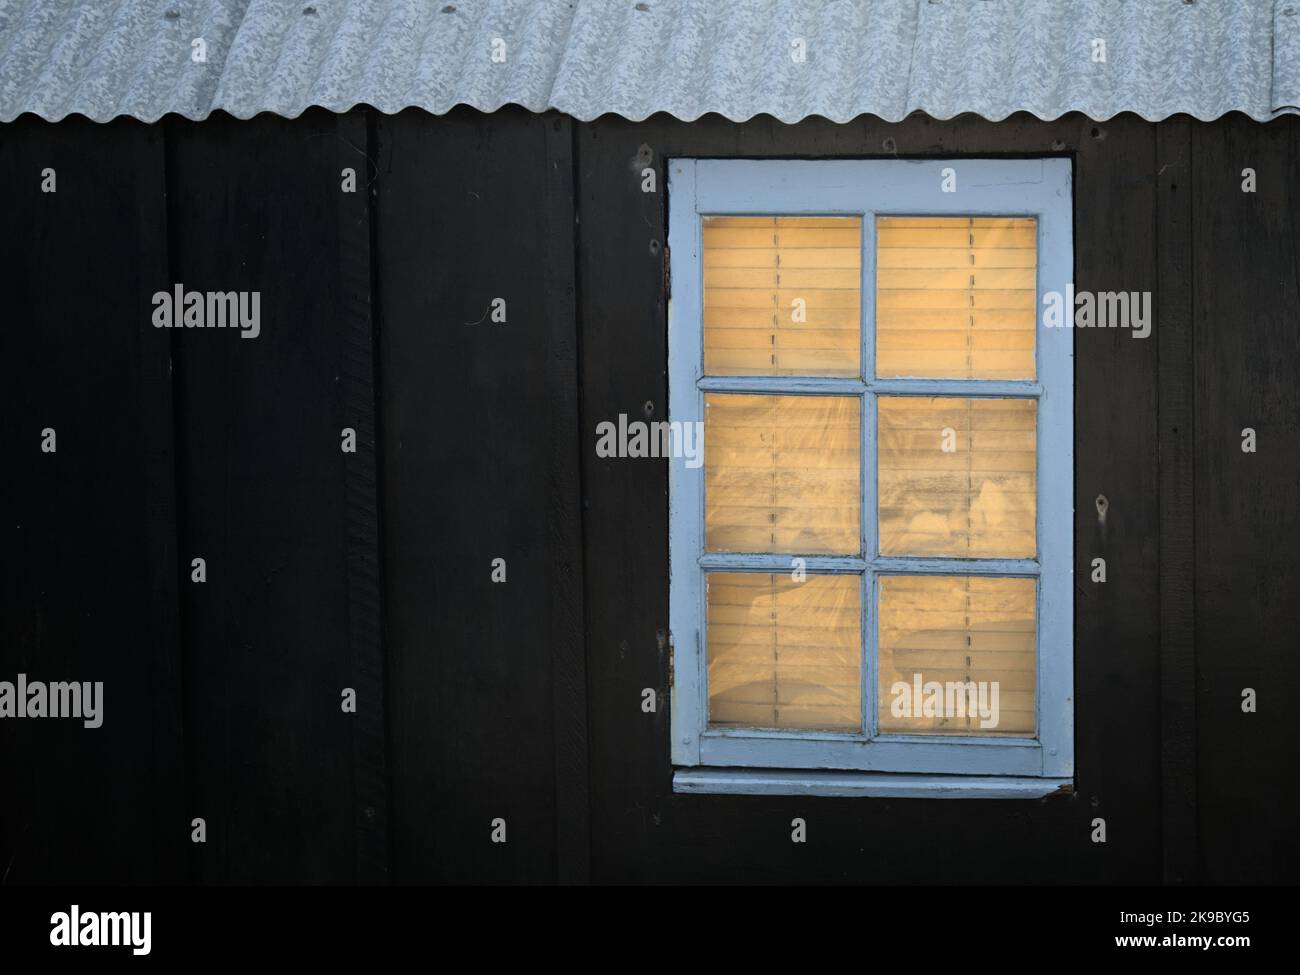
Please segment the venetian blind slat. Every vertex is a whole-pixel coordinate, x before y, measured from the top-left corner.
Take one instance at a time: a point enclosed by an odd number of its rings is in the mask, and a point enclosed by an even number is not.
[[[877,219],[876,336],[876,373],[883,378],[946,378],[1004,380],[1033,379],[1035,375],[1037,232],[1034,218],[948,217],[882,217]]]
[[[707,578],[707,674],[710,724],[716,726],[856,732],[861,728],[860,655],[860,576],[809,575],[804,581],[794,582],[788,573],[711,573]]]
[[[704,368],[707,375],[806,376],[856,377],[860,370],[861,219],[857,217],[736,217],[704,217],[703,228],[703,282]]]

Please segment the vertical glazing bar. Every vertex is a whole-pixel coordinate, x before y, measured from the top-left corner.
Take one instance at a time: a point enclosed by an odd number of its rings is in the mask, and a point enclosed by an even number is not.
[[[875,380],[875,331],[876,309],[875,294],[876,266],[876,244],[875,213],[868,211],[862,216],[861,239],[862,254],[861,259],[861,288],[860,303],[862,377],[869,387]]]
[[[867,703],[863,731],[870,739],[878,735],[879,697],[878,624],[877,583],[878,573],[870,564],[863,575],[864,656],[865,660],[863,699]]]
[[[861,481],[863,508],[862,517],[863,554],[868,563],[863,575],[862,594],[863,627],[862,650],[864,659],[862,696],[864,711],[863,732],[870,737],[876,736],[878,724],[878,672],[876,622],[875,572],[871,565],[878,552],[877,473],[877,398],[871,387],[875,379],[876,323],[876,216],[869,210],[863,216],[862,239],[862,289],[860,303],[863,378],[868,387],[862,398],[862,468]]]

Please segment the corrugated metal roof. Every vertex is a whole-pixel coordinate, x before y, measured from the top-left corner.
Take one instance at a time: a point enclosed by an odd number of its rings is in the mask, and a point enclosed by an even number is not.
[[[610,111],[636,121],[659,111],[689,120],[711,111],[739,121],[764,112],[789,123],[813,114],[843,122],[865,113],[896,121],[917,110],[942,119],[969,111],[996,120],[1022,110],[1047,119],[1078,110],[1100,120],[1128,110],[1153,121],[1179,112],[1209,120],[1236,109],[1260,121],[1300,107],[1300,0],[643,0],[0,0],[0,120],[31,111],[53,121],[75,112],[100,121],[124,114],[151,122],[170,112],[199,120],[218,108],[243,119],[264,111],[291,117],[316,104],[339,112],[363,102],[389,113],[414,105],[439,114],[462,102],[488,112],[512,102],[539,112],[553,107],[585,121]]]

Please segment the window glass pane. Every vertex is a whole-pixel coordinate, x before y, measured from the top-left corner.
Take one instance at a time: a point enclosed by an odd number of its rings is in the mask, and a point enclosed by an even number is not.
[[[860,552],[860,401],[858,397],[822,396],[709,394],[705,400],[705,547],[712,552],[819,554],[856,554]]]
[[[992,379],[1031,379],[1035,377],[1036,273],[1036,220],[1032,218],[946,217],[882,217],[877,219],[876,372],[881,377]]]
[[[879,729],[883,733],[1035,736],[1036,590],[1034,579],[961,576],[880,576],[879,581]]]
[[[707,578],[707,638],[709,722],[717,726],[857,732],[861,729],[860,697],[861,623],[860,576],[808,575],[803,582],[792,581],[790,572],[774,573],[711,573]]]
[[[706,217],[703,224],[704,324],[704,370],[707,375],[783,375],[857,377],[860,370],[861,219],[857,217]]]
[[[878,401],[878,477],[880,552],[884,555],[1026,558],[1036,555],[1036,401],[1031,399],[991,399],[945,397],[880,397]]]

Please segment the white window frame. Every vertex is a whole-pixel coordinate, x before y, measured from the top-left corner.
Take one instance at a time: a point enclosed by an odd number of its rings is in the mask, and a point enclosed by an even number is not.
[[[862,554],[852,557],[706,554],[703,547],[705,465],[692,467],[679,457],[670,462],[670,621],[672,642],[671,749],[675,791],[847,795],[1021,797],[1046,794],[1073,781],[1073,329],[1036,327],[1036,379],[1026,381],[875,379],[875,219],[881,215],[1035,217],[1038,237],[1037,308],[1049,292],[1068,295],[1073,265],[1072,165],[1066,158],[1016,159],[961,158],[926,160],[793,160],[671,159],[668,190],[672,292],[668,311],[669,419],[673,424],[703,422],[705,392],[855,395],[862,401]],[[875,401],[880,394],[1020,397],[1037,399],[1037,558],[1029,559],[890,558],[877,555]],[[1038,581],[1037,737],[1033,738],[878,734],[876,728],[875,580],[882,573],[1036,577]],[[705,215],[795,215],[856,216],[862,219],[861,370],[858,378],[704,377],[703,364],[701,225]],[[792,556],[805,558],[807,571],[861,574],[863,581],[863,707],[867,720],[861,734],[707,727],[705,571],[734,570],[790,572]]]

